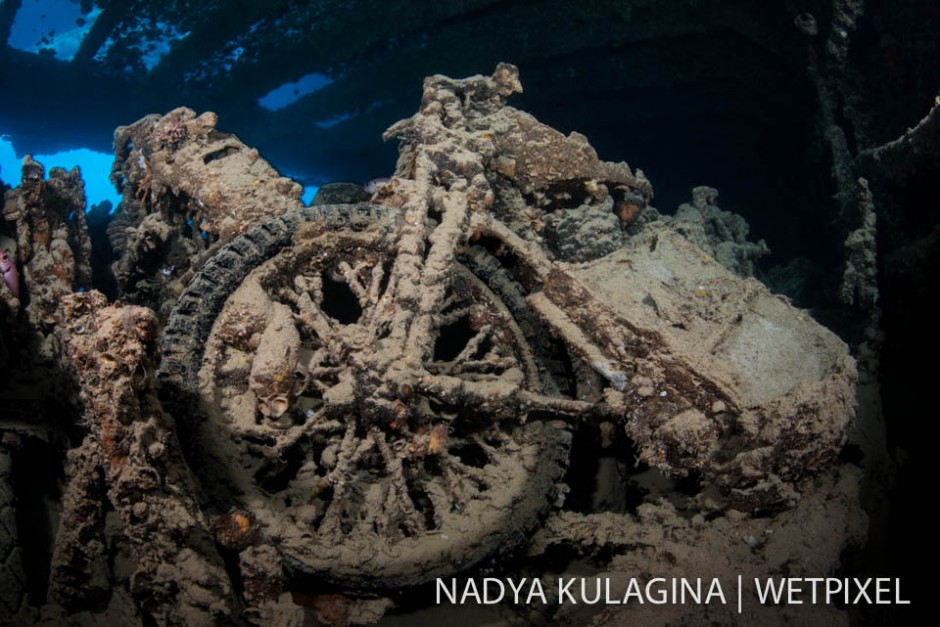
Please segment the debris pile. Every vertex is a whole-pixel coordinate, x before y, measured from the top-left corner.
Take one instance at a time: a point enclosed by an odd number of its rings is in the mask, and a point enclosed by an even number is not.
[[[80,288],[89,288],[91,283],[91,244],[85,220],[85,205],[84,184],[78,167],[67,173],[63,168],[52,168],[46,181],[44,166],[27,155],[23,164],[21,185],[5,194],[3,208],[3,219],[13,223],[16,235],[15,250],[5,251],[11,257],[5,262],[4,277],[14,267],[22,268],[22,281],[32,287],[29,291],[29,303],[26,308],[31,323],[42,329],[50,329],[54,322],[60,299]],[[18,304],[9,299],[22,296],[19,286],[14,290],[9,278],[0,290],[11,309],[15,312]]]
[[[279,175],[258,153],[232,134],[216,130],[217,118],[211,111],[198,116],[191,109],[179,108],[164,115],[151,114],[132,124],[116,129],[114,137],[115,159],[111,179],[124,198],[108,231],[116,258],[113,269],[122,298],[134,303],[147,305],[165,314],[200,263],[221,246],[248,229],[269,219],[301,208],[302,186]]]
[[[650,181],[624,163],[603,162],[581,134],[564,135],[506,104],[521,88],[516,67],[501,63],[491,77],[427,78],[419,111],[385,133],[402,141],[394,177],[376,187],[369,203],[300,205],[300,189],[233,136],[217,131],[215,115],[179,109],[116,130],[114,181],[125,195],[110,230],[120,304],[112,304],[92,286],[80,174],[57,171],[44,183],[41,165],[26,161],[22,186],[6,194],[4,216],[14,224],[16,267],[23,270],[20,294],[0,285],[11,313],[26,301],[26,324],[47,329],[73,423],[50,423],[41,439],[63,465],[47,577],[19,612],[48,622],[114,620],[127,624],[300,624],[306,617],[339,624],[373,622],[418,584],[478,566],[493,569],[512,551],[533,558],[505,566],[538,571],[552,547],[569,546],[613,577],[640,571],[728,576],[733,564],[711,560],[715,551],[739,555],[749,571],[820,575],[838,569],[841,551],[862,539],[857,472],[837,462],[854,414],[856,366],[842,341],[753,278],[753,262],[768,250],[749,241],[744,220],[717,207],[717,191],[701,186],[674,218],[657,215]],[[0,448],[0,491],[15,483],[16,454]],[[3,421],[0,431],[34,439],[35,428]],[[771,533],[818,537],[817,545],[778,541]],[[643,609],[626,608],[617,616],[653,620]],[[676,608],[669,620],[688,622],[687,608]],[[14,559],[0,581],[22,566]],[[40,542],[27,536],[8,544]]]

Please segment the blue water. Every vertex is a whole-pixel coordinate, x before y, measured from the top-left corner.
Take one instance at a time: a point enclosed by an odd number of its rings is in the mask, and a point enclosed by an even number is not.
[[[113,158],[112,154],[93,151],[86,149],[74,149],[50,155],[33,155],[34,159],[45,166],[47,177],[50,169],[54,167],[62,167],[70,171],[75,165],[80,166],[84,181],[87,200],[86,211],[93,205],[109,199],[115,209],[120,199],[109,179]],[[12,146],[4,137],[0,135],[0,179],[14,187],[19,185],[22,159],[17,157]]]
[[[276,111],[295,102],[304,96],[319,90],[333,82],[331,78],[321,73],[311,73],[303,76],[295,82],[288,82],[272,90],[257,100],[261,106],[271,111]]]
[[[82,17],[79,3],[72,0],[46,0],[42,2],[23,2],[14,20],[8,42],[10,46],[28,52],[48,51],[61,60],[72,60],[84,37],[91,28],[102,10],[96,6],[86,15]]]

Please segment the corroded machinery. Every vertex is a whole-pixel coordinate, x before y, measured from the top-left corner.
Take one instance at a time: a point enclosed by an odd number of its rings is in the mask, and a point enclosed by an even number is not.
[[[716,191],[698,187],[674,219],[651,208],[652,187],[641,171],[600,160],[584,136],[564,135],[505,103],[521,87],[515,67],[501,63],[491,77],[427,78],[419,112],[386,133],[402,142],[395,174],[364,203],[300,206],[299,189],[235,137],[217,130],[215,116],[180,109],[117,129],[114,177],[125,198],[108,231],[115,249],[114,276],[122,306],[93,291],[63,296],[55,315],[28,252],[49,243],[40,236],[52,214],[62,272],[52,272],[58,296],[75,289],[87,263],[86,227],[45,209],[43,184],[55,191],[65,177],[7,194],[5,214],[17,220],[20,248],[12,252],[26,272],[24,299],[0,285],[7,310],[23,307],[43,326],[29,329],[29,340],[67,373],[83,416],[81,442],[70,449],[43,615],[50,621],[81,611],[170,623],[238,622],[287,624],[307,607],[356,608],[355,623],[377,619],[400,590],[489,563],[516,548],[537,555],[559,542],[626,554],[661,550],[652,528],[668,525],[692,545],[732,537],[726,527],[758,528],[724,512],[789,513],[823,484],[818,512],[836,503],[856,521],[852,473],[827,477],[854,415],[855,365],[842,341],[747,274],[764,246],[747,242],[744,221],[716,208]],[[578,512],[564,506],[578,462],[570,453],[579,436],[672,479],[692,477],[702,488],[681,516],[661,502],[638,511]],[[858,531],[848,523],[829,544],[838,552]],[[0,455],[0,478],[7,482],[9,458]]]
[[[673,474],[697,473],[740,509],[773,510],[795,502],[802,482],[837,453],[853,414],[855,366],[840,340],[754,280],[736,276],[662,222],[651,221],[631,234],[625,230],[653,195],[648,181],[625,165],[601,162],[582,136],[565,137],[504,103],[519,88],[515,67],[502,64],[491,78],[427,79],[420,112],[388,131],[403,141],[396,174],[367,204],[316,207],[283,216],[247,232],[212,257],[183,294],[166,327],[161,374],[166,403],[190,419],[198,472],[212,478],[213,507],[250,518],[295,568],[355,587],[396,588],[464,568],[519,542],[552,502],[561,498],[571,424],[594,423],[606,436],[625,431],[642,461]],[[565,259],[568,250],[577,250],[577,264]]]

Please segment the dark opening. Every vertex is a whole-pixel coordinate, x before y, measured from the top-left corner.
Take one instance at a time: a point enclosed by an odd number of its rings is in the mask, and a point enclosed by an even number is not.
[[[483,448],[477,444],[471,442],[455,446],[450,448],[450,452],[458,457],[462,463],[468,466],[479,468],[486,466],[489,462],[489,458]]]
[[[432,530],[437,528],[433,503],[428,497],[425,492],[421,490],[411,481],[406,478],[409,496],[418,512],[422,515],[425,529]]]
[[[546,368],[560,393],[568,398],[577,399],[577,381],[572,360],[565,345],[560,339],[552,337],[549,341],[549,345],[543,359]]]
[[[357,323],[362,314],[362,308],[354,293],[344,281],[338,281],[333,278],[330,272],[324,272],[322,276],[323,280],[323,311],[338,322],[345,325]]]
[[[203,160],[205,164],[209,164],[210,162],[222,159],[240,151],[236,146],[228,146],[212,152],[204,156]]]
[[[453,323],[442,328],[435,343],[434,356],[434,361],[450,361],[456,358],[467,345],[470,340],[477,334],[471,326],[468,318],[465,315]]]
[[[47,443],[33,438],[24,438],[21,447],[13,452],[12,482],[17,498],[16,515],[17,529],[22,552],[23,566],[26,576],[25,588],[33,604],[44,603],[47,595],[53,544],[56,531],[52,525],[55,518],[52,504],[62,502],[58,485],[61,478],[60,453]]]
[[[581,513],[591,513],[609,511],[620,513],[634,513],[649,492],[629,478],[647,469],[635,464],[632,452],[636,446],[625,436],[617,435],[608,447],[603,447],[599,430],[595,424],[581,425],[574,434],[568,471],[565,480],[570,489],[565,501],[564,509]]]
[[[282,458],[258,471],[255,478],[259,485],[267,492],[273,494],[285,490],[289,484],[296,476],[306,458],[306,450],[300,446],[293,446],[285,452]]]

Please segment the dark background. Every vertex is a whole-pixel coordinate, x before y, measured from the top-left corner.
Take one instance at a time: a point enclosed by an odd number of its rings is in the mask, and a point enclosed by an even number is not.
[[[819,93],[808,69],[817,66],[835,89],[836,122],[845,133],[852,156],[894,138],[916,124],[932,106],[940,81],[940,7],[929,0],[869,0],[856,30],[846,33],[851,42],[840,78],[825,75],[824,46],[838,0],[601,0],[557,1],[454,0],[449,2],[184,0],[83,0],[79,12],[101,11],[71,61],[52,54],[55,34],[37,33],[37,52],[6,45],[0,49],[0,128],[21,155],[81,147],[110,152],[113,129],[148,114],[183,106],[219,113],[219,127],[234,132],[285,173],[308,185],[340,180],[361,182],[393,171],[397,146],[380,140],[386,127],[416,111],[423,77],[436,73],[457,77],[491,72],[499,60],[518,64],[525,92],[511,103],[559,130],[584,133],[604,160],[625,160],[653,181],[656,208],[671,213],[698,184],[719,188],[722,207],[744,215],[752,227],[752,239],[765,239],[772,250],[763,271],[803,256],[812,288],[789,294],[856,347],[866,313],[842,305],[833,298],[843,262],[842,242],[851,227],[833,199],[832,161],[819,115]],[[917,359],[932,359],[939,347],[936,318],[940,168],[937,153],[927,152],[902,177],[873,181],[878,228],[882,324],[880,370],[887,434],[886,449],[900,470],[884,480],[889,488],[887,518],[872,516],[886,540],[861,561],[876,574],[907,575],[908,563],[923,558],[922,501],[933,496],[930,457],[937,419],[936,367],[917,365]],[[333,82],[274,112],[259,105],[259,97],[315,71]],[[0,8],[0,42],[9,40],[18,10],[35,0],[5,0]],[[170,34],[169,52],[149,70],[145,58],[149,43]],[[809,38],[794,26],[794,17],[805,11],[815,15],[821,34]],[[3,172],[6,182],[15,184],[15,173]]]

